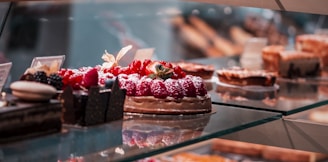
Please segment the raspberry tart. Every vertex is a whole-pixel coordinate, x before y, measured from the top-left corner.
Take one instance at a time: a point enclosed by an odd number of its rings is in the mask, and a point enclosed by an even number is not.
[[[170,63],[155,61],[150,61],[150,63],[145,67],[144,72],[129,74],[119,74],[118,77],[121,88],[127,90],[127,95],[125,100],[124,109],[125,112],[156,114],[189,114],[206,113],[211,111],[211,101],[210,97],[207,93],[206,87],[202,78],[198,76],[186,75],[179,66],[173,67]]]

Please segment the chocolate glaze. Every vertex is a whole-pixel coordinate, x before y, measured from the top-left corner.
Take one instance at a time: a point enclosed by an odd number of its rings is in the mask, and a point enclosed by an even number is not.
[[[81,93],[74,93],[71,87],[66,88],[60,98],[63,100],[63,120],[65,124],[77,125],[82,126],[89,126],[103,123],[121,119],[123,118],[123,108],[125,97],[125,90],[120,89],[118,86],[118,79],[114,83],[112,90],[103,90],[99,87],[91,87],[87,93],[79,92]]]

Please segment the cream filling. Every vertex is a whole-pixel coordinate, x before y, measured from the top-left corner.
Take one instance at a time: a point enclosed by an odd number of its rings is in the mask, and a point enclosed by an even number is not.
[[[201,113],[210,112],[211,110],[211,99],[209,95],[204,95],[206,96],[189,97],[185,97],[181,99],[175,99],[171,97],[166,97],[168,98],[162,99],[156,98],[152,96],[126,96],[124,107],[124,110],[127,112],[150,113],[163,113],[161,114],[168,113],[180,114],[189,113]]]

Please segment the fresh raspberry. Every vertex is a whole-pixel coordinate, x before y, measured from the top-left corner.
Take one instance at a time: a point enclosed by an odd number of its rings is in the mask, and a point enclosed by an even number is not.
[[[137,82],[136,87],[136,96],[151,96],[152,94],[151,89],[152,79],[147,77],[143,77]]]
[[[118,70],[118,74],[128,74],[126,75],[131,74],[131,72],[129,68],[130,67],[122,67]]]
[[[98,85],[98,72],[96,68],[93,68],[89,70],[84,74],[82,82],[82,85],[86,88],[91,88],[89,87]]]
[[[115,76],[117,76],[121,73],[119,73],[120,71],[120,67],[118,66],[116,66],[112,68],[108,71],[111,73]]]
[[[182,78],[184,79],[179,79],[179,82],[183,90],[185,96],[190,97],[196,97],[196,89],[191,79],[187,78]]]
[[[136,85],[134,81],[131,79],[129,79],[119,78],[119,82],[120,88],[125,89],[126,89],[126,95],[131,96],[135,96],[136,89]]]
[[[71,87],[72,85],[72,88],[76,90],[79,89],[80,89],[80,85],[82,84],[83,76],[83,74],[81,73],[76,73],[70,76],[69,77],[69,81],[68,83]],[[65,77],[63,81],[64,83],[65,85]]]
[[[130,63],[128,67],[130,71],[130,73],[139,73],[141,68],[142,63],[141,62],[140,60],[134,60],[131,64]]]
[[[193,76],[192,79],[194,85],[196,89],[196,94],[200,96],[205,96],[207,93],[206,86],[202,78],[198,76]]]
[[[67,70],[68,69],[62,68],[57,72],[60,76],[62,76],[63,77]]]
[[[166,80],[165,79],[165,83],[164,81],[169,96],[175,98],[183,98],[184,94],[183,95],[183,91],[180,84],[179,84],[178,80],[174,79],[170,79],[170,78]]]
[[[168,93],[165,86],[164,81],[159,79],[155,79],[155,81],[154,79],[151,85],[151,91],[153,96],[157,98],[163,98],[163,99],[167,97],[168,95]]]

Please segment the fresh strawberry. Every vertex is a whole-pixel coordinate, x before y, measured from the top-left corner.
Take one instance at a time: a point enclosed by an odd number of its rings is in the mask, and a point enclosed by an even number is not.
[[[149,63],[145,69],[145,75],[146,75],[152,78],[159,78],[164,79],[164,80],[172,77],[173,73],[173,69],[169,67],[167,67],[165,62],[161,61],[154,61],[150,63]],[[167,64],[168,66],[172,66],[171,64]]]
[[[174,79],[170,79],[170,78],[166,80],[165,79],[165,83],[164,81],[169,96],[175,98],[183,98],[184,94],[183,95],[183,91],[180,84],[179,84],[178,80]]]
[[[154,79],[151,85],[151,91],[153,96],[157,98],[163,98],[163,99],[167,97],[168,96],[168,92],[167,91],[163,80],[159,79],[155,79],[155,81]]]
[[[183,90],[185,96],[190,97],[196,97],[196,89],[194,85],[192,80],[189,78],[182,78],[184,79],[179,79],[179,82]]]
[[[82,82],[82,86],[83,86],[88,89],[89,88],[92,86],[94,86],[98,85],[98,72],[96,68],[93,68],[89,70],[84,74]]]
[[[135,96],[136,88],[136,83],[131,79],[125,79],[121,77],[120,79],[119,77],[119,82],[120,88],[125,89],[126,89],[126,95],[131,96]]]
[[[150,63],[149,63],[144,70],[145,70],[145,75],[156,74],[157,73],[156,66],[162,65],[163,66],[159,61],[154,61]]]
[[[207,93],[206,87],[204,82],[202,78],[198,76],[193,76],[192,79],[194,85],[196,89],[196,94],[200,96],[205,96]]]
[[[143,77],[137,82],[136,87],[136,96],[148,96],[152,95],[151,91],[151,87],[150,87],[152,83],[152,79],[147,77]]]

